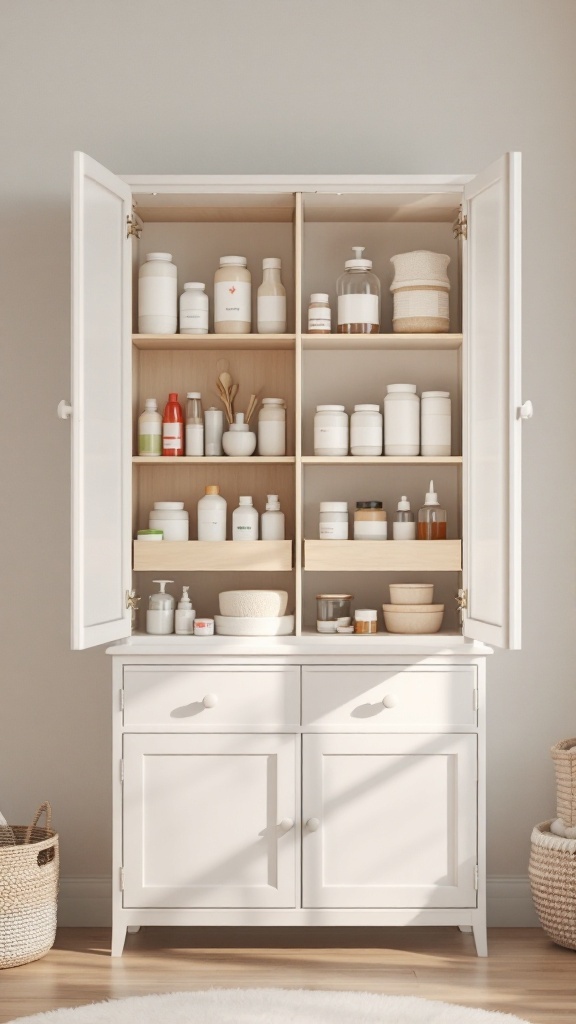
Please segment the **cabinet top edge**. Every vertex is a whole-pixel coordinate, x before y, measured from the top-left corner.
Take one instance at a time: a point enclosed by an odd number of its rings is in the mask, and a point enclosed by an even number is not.
[[[474,175],[433,174],[429,175],[403,174],[385,175],[201,175],[180,174],[140,175],[125,174],[118,177],[131,187],[153,187],[163,191],[211,191],[218,190],[229,191],[244,190],[250,192],[302,192],[341,188],[345,191],[369,190],[374,188],[385,190],[420,189],[446,191],[462,191],[465,184],[472,180]]]
[[[206,637],[173,636],[168,640],[164,637],[153,637],[146,634],[136,634],[127,639],[118,641],[106,649],[106,653],[115,656],[154,656],[169,657],[188,656],[212,659],[225,656],[280,658],[316,660],[320,663],[327,658],[342,656],[353,657],[363,663],[375,657],[387,657],[391,655],[446,657],[462,656],[469,657],[488,656],[493,649],[478,641],[471,641],[460,635],[444,635],[440,634],[405,637],[396,636],[368,637],[338,637],[336,641],[332,636],[288,637]]]

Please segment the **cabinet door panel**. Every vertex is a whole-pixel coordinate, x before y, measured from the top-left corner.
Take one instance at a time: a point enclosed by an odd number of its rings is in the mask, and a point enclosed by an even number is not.
[[[303,899],[304,907],[417,907],[472,907],[476,905],[475,875],[476,855],[476,737],[413,735],[396,736],[372,735],[308,735],[303,738]],[[318,819],[318,827],[312,830],[308,823],[312,819]]]
[[[467,216],[467,239],[463,243],[463,330],[464,334],[463,353],[463,516],[464,526],[463,575],[469,601],[464,622],[464,635],[500,647],[520,647],[520,474],[521,470],[520,315],[520,153],[508,154],[464,187],[464,210]]]
[[[118,178],[83,153],[75,153],[72,221],[73,241],[72,336],[72,645],[77,650],[129,636],[131,629],[131,612],[126,607],[126,593],[131,587],[131,522],[130,518],[131,442],[130,414],[131,247],[127,238],[126,221],[131,212],[131,190]]]
[[[229,735],[125,735],[124,822],[125,907],[173,908],[206,907],[295,907],[297,824],[284,831],[279,822],[290,817],[296,823],[296,737],[292,735],[233,736]]]

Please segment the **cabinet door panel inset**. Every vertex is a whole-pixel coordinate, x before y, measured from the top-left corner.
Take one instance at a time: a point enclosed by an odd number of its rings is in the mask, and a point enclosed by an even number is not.
[[[476,737],[463,735],[440,737],[422,734],[399,736],[305,736],[303,768],[303,904],[307,907],[475,907],[474,869],[476,862]],[[311,818],[319,818],[320,826],[312,832],[305,824]]]
[[[125,907],[291,907],[295,906],[296,850],[296,827],[284,831],[280,826],[282,819],[296,819],[296,736],[198,736],[126,735],[125,740],[124,826]]]

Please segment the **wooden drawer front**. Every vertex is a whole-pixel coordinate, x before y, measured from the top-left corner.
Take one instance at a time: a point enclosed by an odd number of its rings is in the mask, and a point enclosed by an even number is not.
[[[129,728],[166,729],[180,732],[222,729],[264,729],[300,726],[300,669],[296,667],[209,667],[127,666],[124,670],[124,725]]]
[[[476,724],[476,671],[473,666],[448,668],[376,667],[303,667],[302,694],[302,723],[308,727],[348,727],[352,730],[381,732],[396,728],[473,728]]]

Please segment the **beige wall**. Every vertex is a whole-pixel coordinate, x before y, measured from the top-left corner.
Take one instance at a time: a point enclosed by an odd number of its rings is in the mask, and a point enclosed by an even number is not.
[[[488,816],[489,874],[525,877],[531,825],[554,813],[554,780],[548,748],[556,740],[576,733],[575,636],[575,423],[576,137],[574,133],[576,5],[570,0],[165,0],[49,0],[1,0],[0,19],[4,41],[0,70],[0,134],[2,153],[0,201],[3,458],[2,689],[0,728],[0,807],[13,822],[27,821],[38,802],[51,799],[62,843],[62,875],[67,879],[108,876],[110,861],[110,664],[103,652],[69,652],[69,426],[56,419],[56,403],[69,395],[69,193],[72,149],[82,149],[118,173],[368,173],[477,172],[507,149],[524,152],[524,396],[533,399],[536,415],[524,432],[524,651],[492,657],[489,667]]]

